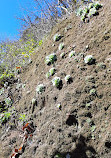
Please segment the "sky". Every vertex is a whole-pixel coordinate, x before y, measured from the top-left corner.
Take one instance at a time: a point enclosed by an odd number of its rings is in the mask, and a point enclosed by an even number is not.
[[[7,38],[12,39],[10,40],[17,39],[19,36],[19,31],[21,27],[20,26],[20,21],[15,18],[17,17],[22,17],[22,16],[24,13],[23,8],[28,8],[34,5],[32,4],[33,0],[0,0],[0,41],[3,40]]]

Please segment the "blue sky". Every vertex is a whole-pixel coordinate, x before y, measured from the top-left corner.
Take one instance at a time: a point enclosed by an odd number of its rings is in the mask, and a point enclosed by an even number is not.
[[[20,26],[20,21],[15,18],[16,17],[21,17],[26,14],[26,10],[25,12],[24,9],[28,10],[32,10],[38,14],[40,14],[40,9],[36,4],[36,8],[33,7],[35,7],[34,2],[34,0],[0,0],[0,41],[5,39],[8,38],[12,40],[17,39],[18,39],[19,35],[19,31],[21,27],[20,28],[21,24]],[[46,10],[46,7],[43,2],[42,0],[39,0],[39,2],[44,10],[45,8]],[[48,2],[53,2],[53,0],[45,0]]]
[[[23,8],[28,8],[32,6],[33,6],[33,0],[0,0],[0,40],[7,38],[12,39],[12,40],[18,37],[18,32],[19,34],[18,30],[20,29],[20,21],[15,18],[16,17],[21,17],[23,14],[24,13]]]

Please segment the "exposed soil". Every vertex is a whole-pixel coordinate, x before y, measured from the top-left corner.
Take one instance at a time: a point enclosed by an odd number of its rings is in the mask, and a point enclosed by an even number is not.
[[[94,17],[87,23],[82,23],[79,17],[75,17],[74,12],[70,17],[59,22],[49,35],[46,38],[42,46],[37,50],[35,50],[35,55],[32,56],[32,62],[23,71],[19,76],[21,83],[25,83],[27,87],[16,89],[17,82],[10,86],[10,90],[13,95],[13,106],[15,106],[16,112],[15,118],[13,118],[0,128],[0,133],[1,138],[0,149],[0,158],[8,158],[13,152],[14,148],[18,148],[22,142],[22,133],[18,129],[22,129],[22,124],[17,122],[18,115],[22,113],[26,113],[27,121],[33,122],[35,130],[31,141],[27,142],[24,151],[19,157],[22,158],[55,158],[58,153],[63,158],[69,153],[71,158],[111,158],[111,0],[102,0],[103,7],[99,11],[99,15]],[[57,54],[57,60],[54,64],[49,66],[44,63],[45,57],[54,52]],[[56,76],[60,77],[62,81],[62,85],[61,89],[58,89],[52,85],[51,80]],[[96,60],[94,64],[90,65],[84,63],[84,57],[87,55],[93,55]],[[36,94],[36,86],[43,83],[46,87],[45,92],[41,94]],[[46,74],[51,67],[55,67],[56,73],[48,79],[46,78]],[[55,42],[53,41],[53,37],[57,32],[64,36],[59,41]],[[73,81],[67,84],[64,79],[66,75],[71,75]],[[63,50],[59,51],[58,47],[61,42],[64,42],[65,46]],[[75,56],[71,58],[68,56],[71,50],[75,50],[76,52]],[[34,97],[38,101],[33,106],[31,102]],[[90,90],[94,88],[97,91],[93,94],[90,94]],[[65,57],[61,59],[60,54],[65,51]],[[66,31],[64,30],[70,24],[72,28]],[[56,106],[60,103],[61,105],[61,110]]]

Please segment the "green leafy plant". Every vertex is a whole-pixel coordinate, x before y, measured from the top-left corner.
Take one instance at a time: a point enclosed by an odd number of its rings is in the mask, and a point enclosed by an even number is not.
[[[57,59],[57,57],[55,53],[53,53],[51,54],[47,56],[46,55],[45,62],[48,66],[49,65],[54,63]]]
[[[38,94],[42,94],[45,90],[46,86],[45,88],[45,85],[41,84],[37,86],[36,91]]]
[[[59,34],[55,34],[53,37],[54,42],[55,41],[59,41],[61,39],[61,35]]]
[[[59,46],[59,50],[62,50],[64,47],[64,43],[60,43]]]
[[[59,78],[61,77],[54,77],[52,80],[53,86],[56,86],[58,88],[60,84],[61,79]]]
[[[0,77],[0,82],[3,84],[8,80],[12,78],[14,78],[14,73],[13,73],[9,71],[5,71]]]
[[[7,122],[10,118],[11,114],[10,112],[5,112],[1,114],[0,115],[0,123],[2,123],[2,124]]]
[[[23,121],[24,123],[26,120],[26,115],[24,114],[20,114],[19,120]]]

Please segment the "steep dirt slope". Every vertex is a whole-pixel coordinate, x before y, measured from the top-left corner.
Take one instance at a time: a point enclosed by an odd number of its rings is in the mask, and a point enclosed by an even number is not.
[[[24,90],[15,91],[15,86],[12,87],[13,95],[17,114],[25,113],[28,121],[32,121],[34,125],[35,129],[32,139],[32,141],[27,143],[24,151],[20,157],[23,158],[55,158],[59,154],[65,158],[69,154],[71,158],[111,158],[111,82],[111,7],[111,0],[102,0],[103,6],[99,11],[99,15],[92,18],[89,23],[84,23],[80,22],[80,19],[73,14],[68,18],[57,24],[50,34],[45,40],[42,46],[37,50],[35,55],[32,56],[32,62],[20,75],[21,82],[27,84]],[[19,137],[20,131],[15,128],[9,129],[6,134],[6,128],[9,124],[4,127],[5,135],[2,131],[1,137],[2,147],[1,157],[7,158],[12,152],[15,147],[20,145],[22,141],[22,137]],[[57,60],[54,64],[49,66],[45,64],[45,57],[54,52],[57,54]],[[63,83],[61,89],[58,89],[52,85],[51,80],[56,76],[60,77]],[[84,57],[87,55],[93,55],[96,60],[94,64],[90,65],[84,63]],[[44,94],[36,94],[36,86],[40,84],[44,84],[46,87]],[[46,73],[54,66],[57,72],[47,80]],[[53,37],[57,32],[64,36],[57,42],[53,42]],[[68,84],[64,81],[65,76],[70,74],[72,78],[72,82]],[[69,58],[69,54],[71,50],[76,50],[75,57]],[[59,51],[58,47],[61,42],[64,42],[65,46],[63,50]],[[37,100],[37,106],[32,106],[31,101],[35,97]],[[89,93],[91,89],[95,89],[97,91],[93,94]],[[65,51],[65,56],[62,60],[60,54]],[[70,25],[71,27],[67,32],[65,28]],[[61,103],[61,110],[56,106]]]

